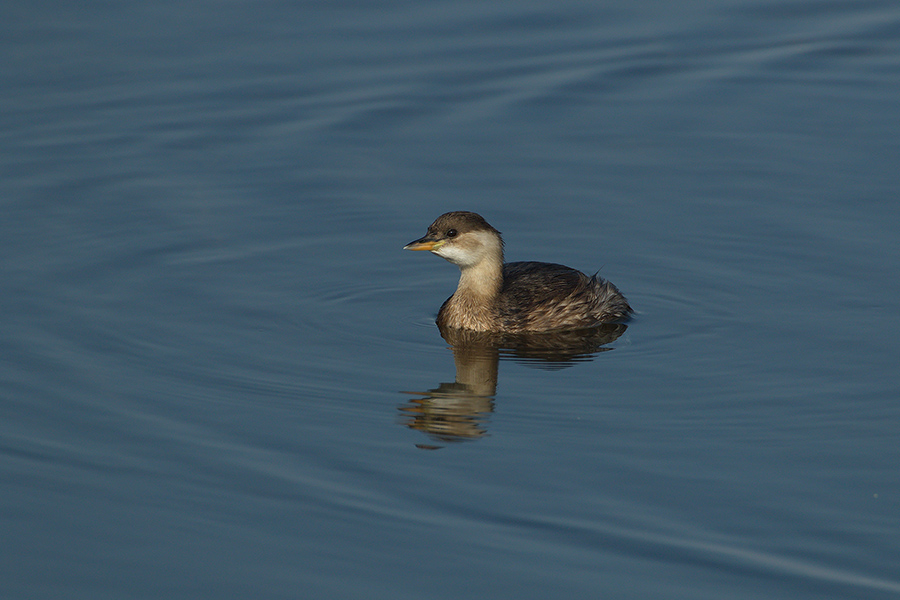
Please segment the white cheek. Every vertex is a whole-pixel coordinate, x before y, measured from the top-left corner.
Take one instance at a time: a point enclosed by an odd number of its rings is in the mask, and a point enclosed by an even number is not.
[[[460,266],[466,266],[471,263],[474,257],[471,252],[466,252],[457,247],[445,245],[431,252],[451,262]]]

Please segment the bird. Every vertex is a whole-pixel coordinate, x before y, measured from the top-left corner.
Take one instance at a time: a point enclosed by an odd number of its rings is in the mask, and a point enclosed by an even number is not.
[[[439,328],[508,333],[526,333],[581,329],[628,320],[634,311],[616,286],[598,275],[589,276],[575,269],[558,264],[532,261],[504,263],[504,243],[500,233],[479,214],[466,211],[453,211],[441,215],[428,227],[426,235],[403,246],[405,250],[428,251],[458,266],[461,272],[457,290],[441,306],[436,321]]]

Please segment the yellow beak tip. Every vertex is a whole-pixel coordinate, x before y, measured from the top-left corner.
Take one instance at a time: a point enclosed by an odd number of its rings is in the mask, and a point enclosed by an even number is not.
[[[413,242],[403,247],[404,250],[419,251],[428,251],[434,249],[435,245],[435,242]]]

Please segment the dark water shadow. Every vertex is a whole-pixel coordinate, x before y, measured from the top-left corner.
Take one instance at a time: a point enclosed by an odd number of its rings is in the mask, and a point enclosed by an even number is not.
[[[599,354],[614,349],[607,346],[622,335],[628,327],[624,324],[605,324],[594,328],[570,331],[528,334],[511,334],[442,329],[440,334],[448,342],[453,353],[456,372],[455,381],[442,383],[427,392],[403,392],[417,397],[399,405],[402,424],[427,434],[436,443],[416,445],[424,449],[437,449],[447,444],[478,439],[488,434],[488,416],[493,412],[500,360],[510,360],[536,369],[557,370],[592,360]]]

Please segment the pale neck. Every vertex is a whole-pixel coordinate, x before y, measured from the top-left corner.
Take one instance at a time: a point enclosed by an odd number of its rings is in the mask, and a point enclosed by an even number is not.
[[[487,298],[492,298],[498,295],[502,286],[502,275],[503,259],[502,253],[498,256],[485,258],[477,264],[462,268],[457,291],[465,294]]]

